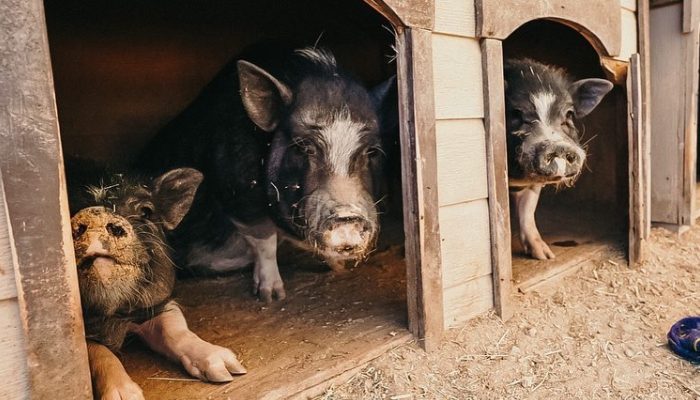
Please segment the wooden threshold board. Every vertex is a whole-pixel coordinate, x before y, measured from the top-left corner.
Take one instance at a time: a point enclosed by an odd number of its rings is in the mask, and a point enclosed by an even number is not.
[[[592,210],[583,208],[549,208],[545,206],[537,209],[536,220],[542,236],[556,256],[555,260],[537,260],[525,255],[520,241],[516,221],[511,221],[513,228],[512,243],[512,257],[513,279],[514,286],[521,292],[525,293],[555,283],[560,279],[574,273],[588,261],[607,249],[618,249],[623,245],[625,238],[624,223],[620,223],[619,216],[609,215],[605,212],[596,212]]]
[[[251,295],[252,272],[238,273],[226,277],[185,279],[177,285],[176,298],[182,305],[191,330],[207,341],[231,348],[249,372],[225,384],[211,384],[190,380],[184,369],[149,350],[136,340],[128,345],[120,356],[128,373],[142,388],[148,399],[280,399],[300,396],[310,390],[318,392],[335,377],[342,376],[412,338],[407,329],[406,272],[402,246],[391,246],[373,255],[368,262],[344,273],[333,273],[308,258],[292,252],[281,252],[279,258],[288,299],[267,305],[258,301]]]

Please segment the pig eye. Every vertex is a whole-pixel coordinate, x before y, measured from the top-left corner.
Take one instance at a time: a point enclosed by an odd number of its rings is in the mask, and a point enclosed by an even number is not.
[[[73,231],[73,235],[72,235],[74,240],[77,239],[84,234],[87,229],[87,226],[84,224],[79,224]]]
[[[112,235],[116,237],[121,237],[126,235],[126,231],[120,226],[116,224],[110,223],[106,225],[106,227],[107,231]]]
[[[573,120],[574,116],[575,115],[573,110],[568,110],[566,113],[566,119],[569,120]]]

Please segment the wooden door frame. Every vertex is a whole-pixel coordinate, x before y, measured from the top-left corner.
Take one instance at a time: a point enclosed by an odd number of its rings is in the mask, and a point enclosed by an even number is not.
[[[87,355],[70,226],[61,148],[43,4],[42,0],[5,0],[0,3],[0,42],[6,44],[0,65],[0,124],[2,131],[0,138],[0,169],[3,173],[8,213],[14,238],[16,258],[15,268],[20,315],[25,333],[29,383],[29,398],[92,398]]]

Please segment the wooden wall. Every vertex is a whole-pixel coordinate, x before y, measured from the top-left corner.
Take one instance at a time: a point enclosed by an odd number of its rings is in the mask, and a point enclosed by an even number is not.
[[[441,242],[444,294],[444,321],[446,327],[454,326],[494,307],[493,290],[486,162],[481,50],[475,27],[476,23],[474,0],[441,0],[435,2],[435,24],[433,36],[436,124],[438,147],[438,162]],[[637,49],[636,0],[620,0],[622,40],[620,54],[615,58],[626,61]]]
[[[475,32],[476,19],[473,0],[442,0],[435,2],[435,26],[433,36],[436,124],[438,147],[438,162],[440,217],[444,297],[444,321],[447,328],[493,308],[493,295],[486,158],[483,93],[480,44]]]
[[[697,21],[689,26],[689,30],[684,29],[684,21],[689,18],[690,5],[694,11],[700,7],[698,0],[668,3],[650,10],[651,80],[651,105],[652,109],[651,128],[651,161],[652,165],[651,194],[651,221],[674,225],[678,227],[693,223],[696,177],[697,106],[698,86],[698,66],[699,46]]]

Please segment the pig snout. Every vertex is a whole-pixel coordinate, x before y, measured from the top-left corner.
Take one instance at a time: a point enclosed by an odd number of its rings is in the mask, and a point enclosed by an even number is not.
[[[370,221],[358,214],[354,214],[349,212],[340,212],[327,220],[322,236],[322,239],[326,248],[343,256],[350,256],[364,253],[369,245],[371,225]]]
[[[585,153],[580,149],[573,146],[565,145],[557,145],[553,146],[546,146],[541,149],[537,158],[536,167],[536,173],[540,175],[555,179],[570,179],[576,177],[581,171],[585,157]]]

